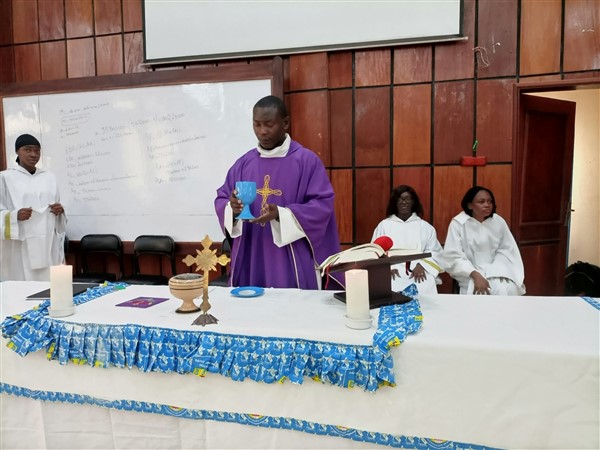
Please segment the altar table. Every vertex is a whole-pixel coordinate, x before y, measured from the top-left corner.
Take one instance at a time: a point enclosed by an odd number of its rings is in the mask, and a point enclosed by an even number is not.
[[[250,380],[238,381],[214,372],[203,375],[149,372],[117,367],[102,368],[47,360],[43,350],[21,357],[7,347],[3,337],[1,354],[2,448],[373,448],[381,444],[411,448],[598,448],[600,431],[599,402],[599,343],[600,313],[597,300],[574,297],[505,297],[441,295],[420,295],[418,299],[423,317],[422,328],[391,349],[395,386],[382,386],[372,392],[360,387],[348,388],[306,378],[301,384],[286,381],[272,384]],[[174,314],[181,302],[170,296],[167,286],[131,286],[76,307],[75,315],[58,320],[82,324],[141,323],[148,326],[232,334],[284,337],[293,336],[313,341],[371,346],[380,310],[373,310],[374,324],[370,330],[351,330],[343,325],[344,306],[330,292],[267,289],[265,296],[242,300],[230,296],[227,288],[211,288],[212,313],[221,322],[204,328],[190,325],[195,315]],[[25,312],[40,302],[26,301],[25,296],[48,287],[48,283],[1,282],[2,318]],[[116,303],[139,296],[170,297],[168,301],[145,310],[115,307]]]

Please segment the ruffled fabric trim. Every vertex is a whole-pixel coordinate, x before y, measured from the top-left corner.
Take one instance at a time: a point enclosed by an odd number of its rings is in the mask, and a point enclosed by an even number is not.
[[[76,324],[48,317],[49,300],[24,313],[6,318],[1,325],[3,337],[8,341],[7,346],[22,356],[41,350],[46,352],[48,360],[57,360],[62,366],[69,362],[100,367],[136,368],[143,372],[188,373],[204,376],[207,372],[223,375],[237,381],[250,380],[267,383],[282,382],[288,379],[293,383],[302,384],[305,377],[345,388],[358,387],[373,392],[383,385],[395,385],[393,361],[389,347],[403,342],[407,335],[421,329],[422,315],[416,295],[416,286],[411,285],[403,292],[414,300],[403,305],[394,305],[381,308],[378,326],[372,346],[350,345],[310,341],[303,339],[220,334],[208,331],[188,331],[136,325]],[[75,297],[74,304],[79,305],[128,286],[124,283],[112,283],[89,290]]]
[[[252,414],[183,408],[161,404],[126,400],[106,400],[86,395],[68,394],[58,392],[31,390],[3,383],[0,383],[0,392],[13,395],[42,401],[59,402],[74,404],[84,404],[119,410],[158,414],[180,418],[199,420],[212,420],[265,428],[293,430],[311,434],[333,436],[358,441],[398,448],[405,448],[428,450],[434,449],[439,450],[496,450],[492,447],[482,446],[438,439],[423,438],[360,430],[336,425],[324,424],[293,418]]]
[[[598,299],[590,297],[582,296],[581,298],[595,308],[595,309],[600,310],[600,299]]]
[[[417,332],[421,328],[423,319],[419,301],[415,298],[419,291],[414,283],[405,288],[402,294],[413,299],[409,303],[387,306],[380,308],[378,323],[378,327],[373,338],[373,345],[377,347],[382,351],[388,350],[393,346],[398,346],[403,342],[409,334]]]

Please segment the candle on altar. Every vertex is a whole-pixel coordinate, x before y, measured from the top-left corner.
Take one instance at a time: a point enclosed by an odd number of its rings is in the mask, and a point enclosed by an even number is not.
[[[73,266],[67,265],[50,266],[50,309],[49,311],[51,316],[59,317],[73,314],[74,310],[73,300],[72,267]]]
[[[366,320],[370,319],[369,297],[368,278],[368,271],[361,269],[353,269],[345,272],[346,288],[346,314],[348,319],[355,320]]]

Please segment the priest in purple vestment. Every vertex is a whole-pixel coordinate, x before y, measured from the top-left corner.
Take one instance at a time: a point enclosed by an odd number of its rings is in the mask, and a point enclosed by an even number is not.
[[[259,145],[240,157],[228,171],[225,182],[217,191],[215,207],[222,228],[228,232],[233,239],[231,269],[229,282],[231,286],[251,286],[285,288],[321,289],[321,279],[317,266],[327,257],[340,251],[338,232],[334,212],[334,192],[322,162],[316,154],[290,138],[287,132],[289,128],[289,116],[282,100],[274,96],[267,96],[257,102],[253,109],[253,126]],[[255,181],[257,188],[257,197],[250,207],[255,219],[248,221],[236,220],[244,204],[235,196],[235,185],[236,181]],[[328,283],[334,288],[339,288],[338,283]]]

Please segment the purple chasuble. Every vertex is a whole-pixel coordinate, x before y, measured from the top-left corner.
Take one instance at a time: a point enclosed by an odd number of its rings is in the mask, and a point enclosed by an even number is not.
[[[286,157],[262,158],[256,149],[251,150],[237,160],[229,170],[224,184],[217,191],[215,207],[221,226],[224,231],[224,211],[236,181],[255,181],[257,186],[257,196],[251,207],[252,214],[258,218],[269,204],[290,208],[307,237],[282,247],[274,245],[270,222],[263,225],[244,222],[242,235],[233,240],[230,285],[235,286],[250,286],[311,289],[318,289],[315,267],[327,257],[340,251],[339,240],[334,212],[334,192],[322,163],[316,154],[292,140]]]

